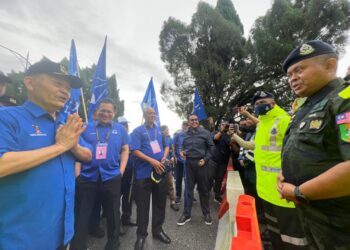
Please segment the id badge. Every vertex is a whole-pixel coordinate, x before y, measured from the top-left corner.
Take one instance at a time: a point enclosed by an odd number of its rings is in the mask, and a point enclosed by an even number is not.
[[[105,143],[103,144],[97,144],[96,147],[96,160],[102,160],[107,158],[107,144]]]
[[[161,152],[161,150],[159,144],[157,140],[153,140],[155,141],[151,141],[150,144],[150,145],[152,149],[153,154],[157,154],[157,153]]]

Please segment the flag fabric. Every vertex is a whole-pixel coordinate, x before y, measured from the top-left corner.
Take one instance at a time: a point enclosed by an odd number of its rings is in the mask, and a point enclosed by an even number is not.
[[[91,91],[91,99],[89,108],[88,117],[89,122],[93,122],[93,114],[95,110],[98,106],[100,101],[103,99],[108,97],[108,84],[106,76],[106,46],[107,38],[106,36],[104,45],[99,58],[95,73],[93,79],[90,91]]]
[[[65,120],[66,120],[69,114],[77,113],[80,105],[80,101],[81,91],[80,89],[71,89],[71,94],[70,98],[66,103],[64,107],[61,111],[61,113]],[[79,68],[75,44],[73,39],[72,38],[71,44],[69,62],[68,71],[69,75],[71,75],[79,77]]]
[[[146,108],[149,107],[153,108],[156,114],[156,122],[157,126],[160,126],[160,123],[159,114],[157,102],[154,88],[153,79],[151,78],[144,97],[141,103],[141,107],[142,111]]]
[[[196,114],[199,120],[200,121],[207,118],[207,114],[206,114],[204,106],[199,94],[198,89],[198,88],[195,89],[194,98],[194,106],[193,113]]]

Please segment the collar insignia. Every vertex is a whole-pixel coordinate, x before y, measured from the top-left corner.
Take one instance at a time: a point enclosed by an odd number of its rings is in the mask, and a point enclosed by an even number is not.
[[[309,128],[312,129],[318,129],[320,128],[322,124],[322,120],[312,120],[310,123],[310,124]]]
[[[306,122],[304,122],[304,121],[300,123],[299,128],[301,129],[305,126]]]

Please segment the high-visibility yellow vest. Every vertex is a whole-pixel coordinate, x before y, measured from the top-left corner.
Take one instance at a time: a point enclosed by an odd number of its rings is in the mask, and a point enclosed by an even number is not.
[[[259,197],[268,202],[278,206],[287,207],[295,207],[293,202],[288,202],[284,199],[280,199],[280,196],[277,190],[277,177],[281,169],[281,152],[284,136],[289,123],[290,123],[290,116],[282,109],[277,104],[265,115],[259,116],[259,121],[256,132],[255,139],[255,145],[254,156],[256,169],[257,185],[257,192]]]

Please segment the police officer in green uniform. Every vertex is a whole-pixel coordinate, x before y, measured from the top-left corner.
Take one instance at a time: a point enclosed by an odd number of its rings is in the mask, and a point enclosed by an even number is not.
[[[350,86],[342,79],[336,77],[338,56],[334,48],[325,42],[314,40],[305,43],[293,50],[283,63],[283,70],[287,73],[290,87],[298,97],[307,97],[306,101],[298,108],[290,125],[287,130],[282,151],[282,172],[278,179],[278,190],[283,198],[295,202],[308,241],[312,249],[350,249]]]

